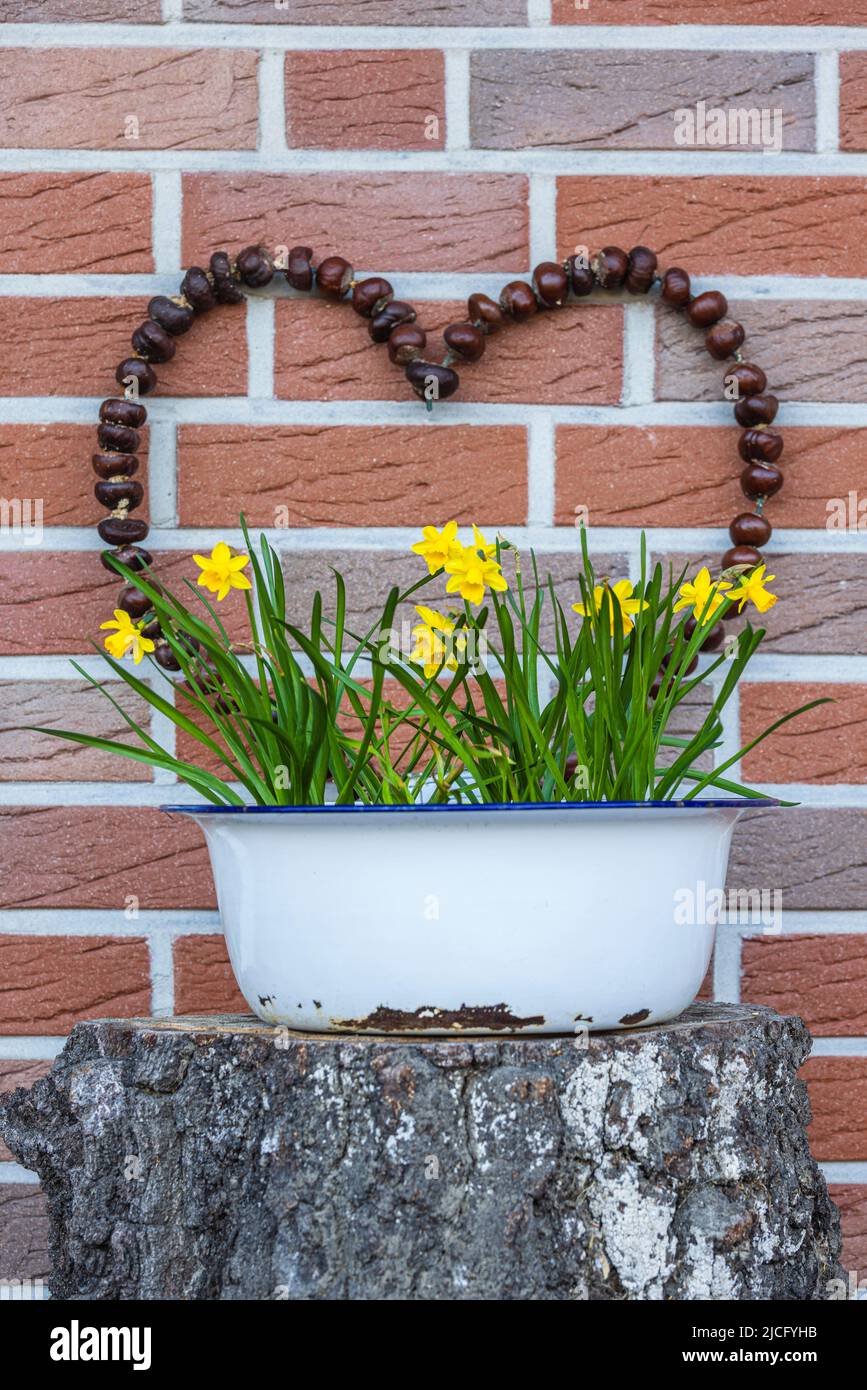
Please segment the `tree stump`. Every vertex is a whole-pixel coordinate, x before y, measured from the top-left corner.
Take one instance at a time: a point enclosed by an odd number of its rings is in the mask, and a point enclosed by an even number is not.
[[[49,1076],[3,1100],[0,1129],[18,1159],[41,1175],[51,1211],[54,1296],[91,1299],[823,1299],[839,1269],[839,1220],[804,1133],[809,1105],[797,1073],[811,1041],[803,1021],[757,1007],[700,1004],[669,1025],[581,1037],[368,1037],[301,1035],[245,1017],[102,1021],[77,1025]]]

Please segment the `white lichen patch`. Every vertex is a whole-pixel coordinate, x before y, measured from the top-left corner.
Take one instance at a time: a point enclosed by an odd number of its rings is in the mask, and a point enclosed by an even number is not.
[[[401,1145],[407,1143],[413,1138],[416,1128],[415,1118],[409,1112],[403,1111],[400,1116],[398,1123],[394,1132],[387,1137],[385,1147],[388,1157],[394,1161],[399,1159],[399,1149]]]
[[[638,1157],[646,1156],[650,1146],[647,1130],[647,1120],[658,1115],[663,1107],[660,1102],[665,1088],[670,1086],[669,1074],[661,1061],[658,1048],[652,1042],[635,1051],[615,1058],[610,1069],[610,1081],[612,1085],[618,1084],[618,1112],[606,1115],[606,1145],[611,1148],[628,1147]]]
[[[124,1112],[126,1100],[121,1082],[113,1067],[102,1064],[81,1067],[73,1076],[69,1093],[71,1105],[79,1115],[84,1131],[89,1135],[97,1136],[120,1120]]]
[[[675,1196],[641,1183],[636,1169],[623,1167],[614,1155],[606,1155],[596,1172],[594,1184],[589,1198],[591,1210],[600,1230],[605,1253],[617,1272],[621,1283],[627,1292],[643,1299],[658,1300],[663,1297],[663,1282],[675,1267],[675,1246],[670,1228],[677,1208]]]
[[[591,1156],[598,1154],[601,1147],[601,1133],[609,1083],[609,1068],[606,1064],[592,1065],[587,1061],[583,1067],[576,1069],[561,1093],[560,1104],[564,1123],[579,1153]]]
[[[689,1269],[690,1297],[697,1300],[734,1300],[738,1298],[738,1285],[726,1260],[715,1252],[712,1241],[700,1235],[692,1234],[685,1253],[685,1262]]]

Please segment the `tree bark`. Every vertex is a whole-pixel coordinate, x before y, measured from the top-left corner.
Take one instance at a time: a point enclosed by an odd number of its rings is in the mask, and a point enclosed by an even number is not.
[[[808,1101],[798,1071],[811,1041],[803,1021],[757,1007],[703,1004],[668,1025],[583,1037],[377,1038],[296,1034],[242,1017],[106,1021],[78,1025],[49,1076],[3,1099],[0,1129],[18,1159],[41,1176],[50,1205],[55,1297],[97,1299],[823,1299],[839,1270],[839,1219],[807,1143]]]

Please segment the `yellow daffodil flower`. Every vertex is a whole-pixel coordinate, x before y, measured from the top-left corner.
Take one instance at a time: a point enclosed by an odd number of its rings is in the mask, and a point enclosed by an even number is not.
[[[434,526],[423,526],[423,540],[412,546],[413,552],[423,557],[427,562],[430,574],[434,574],[444,567],[451,551],[457,543],[457,522],[453,519],[445,525],[441,532]]]
[[[483,602],[487,586],[494,592],[505,592],[509,586],[502,574],[500,564],[492,558],[496,551],[496,545],[489,545],[480,531],[474,526],[474,544],[466,546],[459,543],[454,546],[446,562],[446,571],[450,576],[446,588],[449,593],[459,593],[467,601],[477,606]]]
[[[209,557],[197,554],[193,556],[194,561],[199,565],[202,571],[198,578],[198,584],[207,588],[210,592],[215,593],[218,601],[224,599],[231,589],[252,589],[251,581],[240,572],[249,562],[249,557],[240,554],[233,556],[229,546],[224,542],[219,542],[214,548]]]
[[[760,565],[750,574],[742,577],[737,587],[733,588],[729,596],[733,600],[739,600],[738,611],[742,611],[748,601],[752,602],[760,613],[768,611],[777,601],[778,596],[769,592],[764,586],[775,579],[774,575],[765,575],[766,565]]]
[[[496,543],[489,544],[483,534],[475,524],[473,524],[474,544],[473,548],[477,550],[482,551],[487,559],[493,559],[496,554]]]
[[[466,636],[460,635],[451,643],[444,643],[441,634],[451,637],[456,625],[449,619],[429,608],[420,604],[415,610],[422,619],[421,623],[414,626],[411,632],[416,644],[410,654],[410,661],[423,664],[425,679],[431,679],[445,662],[446,669],[457,670],[458,662],[454,652],[464,653],[466,646]]]
[[[625,579],[616,582],[613,586],[599,585],[594,588],[593,598],[595,611],[597,614],[601,611],[606,590],[611,594],[611,632],[614,632],[615,611],[619,609],[623,627],[623,635],[627,636],[634,626],[630,616],[649,607],[648,602],[633,597],[633,584]],[[584,617],[589,616],[583,603],[572,604],[572,610]]]
[[[139,665],[145,653],[153,652],[155,647],[154,641],[142,635],[142,625],[133,623],[128,613],[118,608],[114,612],[114,619],[100,624],[100,630],[117,629],[104,640],[104,646],[116,660],[121,660],[129,653],[133,654],[134,664]]]
[[[712,582],[708,567],[701,567],[693,582],[684,582],[679,589],[680,596],[673,608],[673,613],[692,606],[695,621],[709,622],[724,602],[723,592],[732,588],[728,581]]]

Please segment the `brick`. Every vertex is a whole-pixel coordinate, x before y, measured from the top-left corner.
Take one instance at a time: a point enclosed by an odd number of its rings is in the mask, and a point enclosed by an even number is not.
[[[556,522],[560,525],[573,523],[577,505],[588,507],[591,526],[712,527],[747,507],[738,481],[742,465],[737,453],[739,427],[622,427],[581,425],[557,427]],[[867,430],[785,426],[786,487],[772,501],[773,527],[821,528],[829,522],[829,497],[848,503],[849,493],[859,488],[867,462]]]
[[[867,557],[855,554],[775,555],[772,541],[767,550],[768,569],[776,576],[772,587],[779,597],[779,602],[760,619],[766,632],[761,651],[816,655],[833,654],[863,655],[865,623],[867,619]],[[729,544],[728,532],[720,527],[718,545],[706,553],[687,555],[654,551],[652,531],[649,546],[652,561],[661,560],[667,575],[669,564],[673,565],[676,576],[687,562],[691,571],[704,563],[718,570],[720,559]],[[729,619],[730,626],[737,627],[738,619]],[[774,517],[773,506],[777,499],[772,500],[770,515]]]
[[[8,396],[56,395],[99,397],[116,393],[115,370],[119,362],[130,355],[130,336],[145,316],[147,297],[107,298],[93,297],[56,298],[0,298],[0,334],[5,346],[4,369],[0,383],[0,394]],[[179,343],[175,359],[156,368],[161,396],[220,396],[246,393],[247,353],[243,310],[216,311],[195,324]]]
[[[41,655],[92,652],[94,640],[101,644],[105,635],[99,631],[100,623],[112,617],[121,581],[103,568],[98,551],[80,552],[0,552],[0,655]],[[186,579],[196,579],[200,572],[187,553],[177,551],[154,553],[154,567],[159,580],[179,594]],[[239,636],[246,622],[245,608],[236,590],[220,606],[220,616],[231,637]],[[138,674],[148,674],[143,665]]]
[[[109,47],[83,49],[8,49],[0,53],[0,147],[136,150],[140,149],[254,149],[258,129],[257,56],[253,51],[212,49],[191,52],[165,49],[125,49]]]
[[[93,486],[96,480],[91,467],[91,456],[97,447],[94,426],[54,423],[49,425],[0,425],[0,499],[30,501],[30,511],[22,505],[20,515],[23,531],[29,519],[32,525],[39,521],[38,503],[42,504],[42,525],[93,526],[104,513],[94,499]],[[148,432],[145,426],[138,456],[141,461],[140,477],[145,478]],[[136,514],[147,518],[147,497]]]
[[[461,383],[459,401],[614,404],[620,400],[622,363],[622,311],[618,305],[601,305],[564,307],[555,315],[541,315],[512,332],[494,337],[483,360],[458,366]],[[276,395],[295,400],[413,400],[402,370],[392,364],[385,352],[378,352],[354,314],[322,300],[285,299],[277,304]],[[445,351],[437,336],[450,321],[466,316],[463,304],[417,303],[419,321],[428,333],[428,352],[438,361]]]
[[[4,0],[3,19],[5,23],[116,22],[130,23],[129,0]],[[136,0],[135,11],[135,24],[162,23],[160,0]]]
[[[109,1016],[118,1017],[148,1015],[151,1011],[148,946],[144,940],[132,937],[0,935],[0,958],[5,985],[0,998],[0,1033],[11,1035],[53,1035],[65,1033],[78,1021]]]
[[[153,272],[154,266],[151,244],[151,183],[147,175],[89,172],[55,174],[0,173],[0,260],[5,274],[94,272],[98,273]]]
[[[212,908],[216,905],[203,835],[187,816],[169,816],[157,809],[121,806],[0,807],[0,908],[108,908],[125,910],[137,904],[142,911],[180,907]],[[0,950],[4,941],[25,939],[0,937]]]
[[[0,1065],[0,1095],[6,1094],[18,1088],[30,1088],[36,1080],[47,1074],[51,1068],[51,1062],[40,1060],[1,1060]],[[0,1161],[12,1161],[14,1157],[0,1137]]]
[[[784,8],[770,11],[764,0],[734,0],[709,12],[708,7],[697,0],[687,0],[677,6],[676,24],[688,25],[772,25],[776,22],[788,25],[849,25],[867,22],[867,0],[788,0]],[[673,21],[671,0],[593,0],[592,23],[603,25],[671,25]],[[587,10],[579,7],[575,0],[552,0],[552,24],[587,24]]]
[[[749,811],[738,823],[734,831],[727,884],[732,888],[781,890],[784,910],[863,910],[867,905],[867,812],[856,809],[824,809],[801,807]]]
[[[430,25],[461,26],[494,25],[499,26],[524,25],[526,21],[526,0],[436,0],[435,4],[419,6],[412,0],[342,0],[336,17],[333,0],[282,0],[278,10],[273,0],[184,0],[184,19],[193,22],[250,23],[302,25],[306,24],[380,26],[396,25],[418,27]]]
[[[502,174],[374,173],[292,175],[189,174],[184,181],[184,261],[196,261],[216,249],[239,248],[253,240],[273,247],[309,243],[319,257],[340,253],[359,267],[385,273],[396,271],[526,272],[529,264],[527,180],[523,175]]]
[[[228,957],[224,937],[221,933],[210,935],[195,935],[176,938],[173,948],[175,986],[175,1014],[209,1014],[214,1013],[249,1014],[250,1010],[236,983]]]
[[[442,149],[445,143],[444,55],[438,51],[410,50],[406,51],[336,51],[287,53],[285,63],[287,142],[292,147],[328,149]]]
[[[768,375],[769,389],[784,400],[852,402],[867,402],[867,376],[863,369],[863,334],[864,306],[860,302],[789,301],[729,302],[730,316],[742,322],[748,334],[744,351],[748,360],[759,362]],[[703,335],[678,314],[659,313],[657,331],[657,397],[661,400],[717,400],[724,369],[705,352]]]
[[[91,781],[144,781],[152,779],[148,766],[105,752],[54,739],[47,735],[28,731],[27,726],[51,727],[76,731],[140,746],[119,713],[105,696],[85,682],[65,681],[1,681],[0,691],[0,782]],[[150,728],[148,705],[120,682],[112,681],[110,687],[113,698],[144,728]]]
[[[859,1279],[867,1279],[867,1184],[829,1184],[829,1194],[840,1210],[843,1239],[842,1263],[846,1270],[854,1271]]]
[[[345,577],[347,592],[347,627],[359,633],[365,632],[381,617],[389,589],[393,584],[405,589],[423,574],[418,557],[405,551],[290,550],[284,552],[283,571],[286,579],[288,620],[302,626],[308,622],[314,593],[317,589],[322,593],[324,611],[334,613],[334,584],[332,569],[338,569]],[[562,601],[567,605],[576,600],[579,553],[577,535],[575,553],[539,553],[537,557],[543,583],[550,572]],[[404,620],[417,622],[413,604],[422,603],[445,611],[454,604],[453,596],[446,595],[444,579],[440,577],[413,595],[412,599],[397,610],[397,628]],[[628,573],[627,559],[616,554],[598,554],[593,557],[600,570],[616,576]],[[541,632],[544,641],[551,641],[553,634],[549,603],[543,616]],[[513,558],[507,553],[504,557],[503,572],[511,583],[514,579]],[[524,571],[525,592],[532,591],[525,556]]]
[[[118,577],[111,578],[101,565],[98,552],[42,553],[22,551],[0,553],[0,655],[27,655],[90,651],[100,623],[111,616],[120,582]]]
[[[827,698],[834,701],[799,716],[779,729],[743,760],[742,768],[745,778],[775,783],[795,782],[815,784],[867,782],[867,686],[858,684],[782,683],[750,683],[740,686],[741,740],[747,743],[789,710],[817,699]]]
[[[823,935],[761,936],[743,942],[741,996],[744,1001],[766,1005],[783,1014],[799,1014],[815,1036],[859,1036],[867,1033],[867,935]]]
[[[704,100],[708,108],[780,111],[783,150],[815,150],[815,103],[812,54],[719,53],[630,49],[603,51],[535,50],[499,50],[487,48],[471,55],[471,144],[476,147],[515,150],[535,147],[680,150],[675,136],[681,119],[675,113]],[[731,144],[727,148],[754,150],[761,159],[761,126],[752,131],[748,125],[743,134],[756,144]],[[774,138],[774,126],[766,126],[765,137]]]
[[[711,692],[707,686],[701,685],[689,692],[673,711],[667,727],[667,733],[679,737],[690,737],[698,731],[708,714],[712,699]],[[681,751],[675,747],[663,747],[659,751],[656,761],[657,767],[669,767],[675,762]],[[700,771],[709,771],[713,766],[713,753],[709,750],[694,761],[693,766]]]
[[[179,516],[181,525],[237,526],[240,511],[255,526],[414,526],[456,518],[462,523],[525,524],[527,511],[526,431],[521,427],[444,427],[420,428],[183,426],[179,436]]]
[[[813,1156],[819,1161],[861,1161],[867,1151],[867,1057],[813,1057],[805,1063],[801,1073],[807,1083],[813,1118],[808,1132]]]
[[[841,53],[840,58],[840,149],[846,151],[867,151],[867,52],[854,53]]]
[[[46,1199],[36,1183],[0,1183],[0,1279],[47,1280],[51,1270],[51,1260],[49,1250],[49,1225]]]
[[[658,252],[662,266],[681,265],[693,275],[729,274],[862,275],[867,273],[867,249],[858,231],[862,215],[863,181],[859,179],[767,175],[764,168],[774,158],[763,158],[763,172],[736,176],[568,177],[558,180],[557,229],[559,255],[571,254],[577,244],[586,244],[591,252],[606,244],[644,244]],[[732,237],[733,219],[739,231]],[[743,320],[749,330],[752,318]]]

